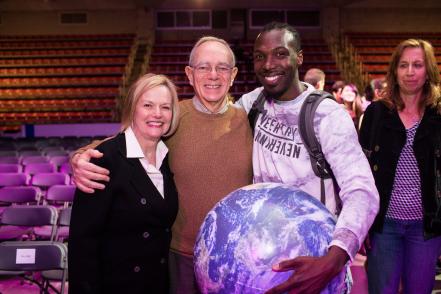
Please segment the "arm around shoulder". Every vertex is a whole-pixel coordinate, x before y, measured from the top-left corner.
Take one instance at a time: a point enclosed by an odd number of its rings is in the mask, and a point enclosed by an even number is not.
[[[71,158],[71,164],[73,177],[75,184],[77,188],[84,192],[89,193],[93,193],[97,189],[104,189],[104,185],[96,181],[102,181],[109,182],[109,171],[106,169],[90,161],[94,158],[100,158],[104,155],[100,151],[96,150],[97,146],[108,139],[100,141],[95,141],[88,145],[77,150]]]

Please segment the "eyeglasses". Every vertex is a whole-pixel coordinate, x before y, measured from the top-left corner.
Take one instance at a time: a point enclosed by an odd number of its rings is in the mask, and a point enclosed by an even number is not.
[[[212,72],[213,68],[211,65],[205,64],[201,64],[203,65],[198,65],[194,67],[190,66],[191,67],[198,73],[201,74],[208,74]],[[226,65],[218,65],[214,67],[214,68],[217,73],[222,75],[227,74],[234,68]]]

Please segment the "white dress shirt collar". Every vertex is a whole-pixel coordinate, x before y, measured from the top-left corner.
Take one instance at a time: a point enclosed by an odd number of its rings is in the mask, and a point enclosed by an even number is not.
[[[144,158],[148,162],[147,158],[146,158],[138,141],[131,127],[130,127],[125,130],[126,146],[127,154],[127,158]],[[158,143],[156,150],[156,164],[155,168],[159,170],[161,166],[164,159],[168,152],[168,148],[161,139]]]

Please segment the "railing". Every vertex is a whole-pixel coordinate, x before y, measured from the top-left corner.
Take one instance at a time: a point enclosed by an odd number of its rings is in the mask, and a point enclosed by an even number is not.
[[[364,89],[369,82],[369,79],[367,74],[363,72],[363,67],[359,57],[355,49],[352,45],[347,37],[342,37],[342,33],[338,36],[331,36],[326,39],[328,43],[337,65],[340,70],[343,77],[346,82],[354,83],[358,89]]]

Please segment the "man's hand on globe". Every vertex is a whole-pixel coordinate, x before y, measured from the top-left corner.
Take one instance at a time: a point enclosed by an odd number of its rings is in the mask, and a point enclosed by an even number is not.
[[[273,267],[273,270],[280,272],[294,270],[294,273],[283,283],[265,292],[265,294],[279,294],[287,292],[291,294],[298,293],[319,294],[326,286],[343,268],[349,258],[346,252],[342,249],[336,246],[331,246],[329,251],[325,256],[319,257],[314,257],[302,256],[289,260],[283,261]]]

